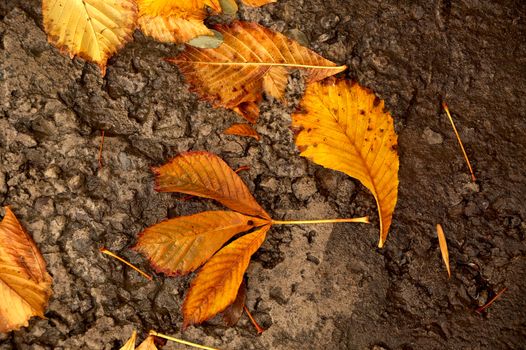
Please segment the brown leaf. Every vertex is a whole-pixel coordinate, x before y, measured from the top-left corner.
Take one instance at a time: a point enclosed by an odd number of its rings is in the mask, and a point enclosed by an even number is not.
[[[246,124],[234,124],[224,131],[224,134],[229,135],[243,136],[247,137],[251,137],[257,140],[258,141],[260,140],[260,136],[250,125]]]
[[[135,28],[137,19],[137,8],[134,0],[42,0],[42,10],[45,31],[48,35],[48,41],[60,49],[69,53],[72,58],[77,55],[87,60],[93,61],[99,65],[103,76],[105,73],[107,60],[129,41]]]
[[[283,100],[286,83],[288,76],[292,70],[298,69],[305,73],[307,82],[314,82],[345,70],[346,66],[338,66],[281,34],[254,23],[237,21],[228,26],[220,25],[214,28],[223,35],[224,41],[222,45],[215,49],[199,49],[187,46],[186,50],[178,56],[166,60],[178,65],[188,81],[196,91],[205,99],[209,100],[216,107],[223,107],[234,109],[245,103],[253,103],[258,104],[262,97],[263,91],[275,98]]]
[[[239,320],[243,313],[244,307],[246,300],[246,284],[244,280],[240,286],[235,300],[223,313],[223,319],[226,326],[231,327],[235,325]]]
[[[293,127],[300,129],[295,141],[303,156],[320,165],[343,172],[357,179],[372,192],[376,200],[380,219],[380,234],[379,247],[383,246],[388,234],[397,200],[398,188],[398,175],[399,161],[397,151],[397,136],[394,129],[393,120],[389,112],[384,111],[384,102],[376,97],[370,90],[344,80],[335,82],[317,83],[309,85],[297,113],[293,114]]]
[[[153,169],[156,175],[156,190],[162,192],[179,192],[201,197],[208,198],[216,200],[229,208],[251,216],[258,216],[267,219],[271,218],[256,201],[246,186],[238,175],[220,158],[213,154],[206,152],[188,152],[179,155],[174,158],[168,163],[160,167]]]
[[[3,333],[18,329],[23,326],[28,326],[28,320],[33,316],[44,318],[44,311],[51,293],[52,277],[47,273],[45,262],[34,242],[18,221],[9,207],[5,207],[5,215],[0,225],[0,332]]]
[[[183,306],[184,328],[190,325],[204,322],[205,321],[226,309],[235,300],[245,272],[249,264],[252,254],[256,252],[263,242],[270,225],[266,225],[254,232],[246,235],[234,241],[223,248],[208,261],[199,272],[196,278],[192,281],[190,289],[185,299]]]
[[[140,234],[138,242],[134,249],[146,255],[155,269],[168,275],[180,275],[192,272],[204,263],[230,239],[239,233],[244,232],[268,223],[270,221],[229,211],[208,211],[193,215],[179,217],[167,220],[148,228]]]

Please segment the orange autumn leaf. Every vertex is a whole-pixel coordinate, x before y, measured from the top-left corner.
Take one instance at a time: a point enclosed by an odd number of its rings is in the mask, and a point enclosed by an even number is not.
[[[380,219],[380,234],[379,247],[383,246],[388,234],[397,200],[398,188],[398,175],[399,161],[397,151],[397,136],[395,132],[391,115],[384,110],[384,102],[376,97],[371,91],[356,84],[343,80],[334,82],[309,84],[298,111],[293,116],[293,126],[299,130],[295,143],[303,156],[322,166],[340,171],[357,179],[372,192],[376,200]]]
[[[168,275],[177,275],[188,274],[202,265],[230,239],[237,234],[265,224],[269,221],[229,211],[208,211],[192,215],[173,218],[152,226],[148,228],[139,235],[138,242],[134,249],[148,257],[157,272],[162,272]]]
[[[188,152],[179,155],[163,166],[153,169],[156,176],[156,190],[160,192],[179,192],[201,197],[213,199],[219,202],[229,208],[248,215],[261,217],[267,219],[271,218],[266,212],[256,201],[246,186],[238,175],[220,158],[210,153],[204,152]]]
[[[28,320],[34,316],[44,318],[44,311],[50,297],[52,279],[46,270],[46,265],[44,260],[33,240],[21,225],[9,207],[5,207],[5,215],[0,224],[0,334],[28,326]]]
[[[439,244],[440,249],[444,263],[445,264],[448,275],[448,277],[451,277],[451,274],[449,262],[449,256],[446,238],[442,227],[440,224],[437,224],[436,227]]]
[[[79,56],[87,60],[92,61],[99,65],[103,76],[105,73],[107,60],[130,40],[135,29],[137,18],[137,8],[134,0],[42,0],[42,10],[45,33],[47,33],[49,42],[56,46],[63,51],[69,53],[70,57]]]
[[[139,17],[138,22],[141,29],[145,34],[161,42],[170,42],[179,43],[186,42],[199,36],[214,36],[213,32],[204,25],[203,21],[207,16],[206,5],[217,12],[222,11],[218,0],[187,0],[183,1],[165,0],[137,0],[139,11]]]
[[[276,0],[241,0],[244,4],[250,6],[254,7],[258,7],[262,6],[266,4],[272,3],[278,1]]]
[[[216,49],[200,49],[188,46],[185,51],[175,58],[168,58],[167,61],[177,64],[195,91],[203,98],[209,101],[216,107],[226,107],[243,114],[243,105],[248,106],[253,111],[262,98],[263,92],[278,99],[283,100],[288,77],[292,70],[300,70],[305,74],[307,82],[311,83],[345,70],[347,66],[339,66],[281,34],[254,23],[237,21],[228,26],[220,25],[213,28],[223,36],[224,42]]]
[[[260,140],[260,136],[254,128],[247,124],[234,124],[228,128],[224,131],[224,134],[229,135],[251,137],[257,140],[258,141]]]
[[[223,248],[209,260],[199,272],[197,276],[192,282],[183,305],[184,329],[190,325],[203,322],[226,309],[236,299],[237,293],[242,282],[244,273],[248,266],[251,257],[259,248],[263,242],[266,236],[266,232],[270,229],[270,225],[267,225],[254,232],[241,237]]]

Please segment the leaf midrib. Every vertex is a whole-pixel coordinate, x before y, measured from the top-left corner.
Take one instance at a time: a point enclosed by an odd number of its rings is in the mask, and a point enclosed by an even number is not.
[[[177,63],[187,63],[208,65],[225,66],[234,66],[238,65],[243,66],[256,66],[273,67],[277,66],[282,67],[298,68],[311,69],[324,69],[339,70],[347,68],[345,65],[341,66],[324,66],[310,65],[296,64],[286,63],[248,62],[222,62],[200,61],[195,61],[181,60],[171,59],[170,62]]]

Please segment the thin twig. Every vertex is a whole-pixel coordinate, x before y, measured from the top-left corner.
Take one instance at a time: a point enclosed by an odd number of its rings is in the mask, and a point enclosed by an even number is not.
[[[243,308],[249,318],[251,322],[254,326],[255,327],[258,334],[258,335],[262,334],[265,330],[258,324],[250,312],[246,305],[244,305]]]
[[[129,262],[110,251],[103,247],[99,249],[101,253],[103,253],[112,257],[122,262],[130,267],[142,275],[146,278],[151,281],[153,278],[152,276],[144,272]]]
[[[481,313],[495,302],[508,288],[506,287],[500,291],[484,305],[476,309],[477,314],[478,313]]]
[[[98,160],[99,166],[99,170],[103,168],[103,161],[102,156],[104,141],[105,131],[103,130],[101,130],[101,140],[99,150]]]
[[[448,117],[453,128],[455,134],[458,141],[464,157],[469,169],[472,178],[472,182],[475,182],[476,180],[472,167],[459,135],[454,122],[449,111],[449,109],[446,103],[447,102],[442,102],[442,106],[446,113]]]
[[[218,349],[202,345],[187,341],[176,338],[159,333],[153,330],[150,330],[149,334],[153,336],[165,339],[179,343],[201,349],[210,350],[218,350]]]

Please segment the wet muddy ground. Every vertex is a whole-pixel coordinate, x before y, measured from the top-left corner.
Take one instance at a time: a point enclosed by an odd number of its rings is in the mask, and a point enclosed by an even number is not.
[[[266,99],[257,129],[263,137],[262,141],[222,135],[223,130],[239,118],[231,111],[212,108],[189,91],[177,68],[161,60],[179,52],[180,46],[159,44],[135,32],[135,39],[111,60],[104,79],[96,66],[77,59],[72,61],[45,42],[39,1],[2,0],[0,6],[0,204],[10,206],[33,235],[54,278],[53,295],[44,320],[33,319],[27,329],[0,336],[0,349],[118,349],[135,328],[144,336],[150,328],[221,349],[524,349],[526,342],[526,210],[524,204],[526,197],[526,3],[522,1],[401,1],[283,0],[260,9],[242,9],[239,18],[258,22],[293,37],[306,37],[309,47],[329,59],[349,66],[346,76],[375,91],[393,114],[399,135],[400,191],[393,224],[385,249],[377,249],[378,229],[373,197],[358,182],[298,157],[289,122],[302,88],[300,80],[291,80],[287,105]],[[190,279],[158,277],[151,283],[98,251],[104,245],[149,271],[145,258],[129,250],[141,230],[161,219],[217,207],[211,202],[195,199],[181,201],[177,195],[154,193],[150,168],[186,150],[205,150],[219,154],[233,167],[251,166],[241,174],[261,204],[277,219],[372,216],[376,224],[274,227],[248,269],[248,306],[267,331],[258,337],[245,315],[234,328],[227,328],[217,321],[181,332],[180,306]],[[439,104],[447,100],[478,178],[472,183],[452,130]],[[434,226],[441,222],[448,238],[453,276],[448,280],[441,258]],[[473,312],[506,286],[508,290],[485,313]],[[101,130],[105,130],[104,168],[98,169],[98,157]],[[180,349],[171,343],[165,349]]]

